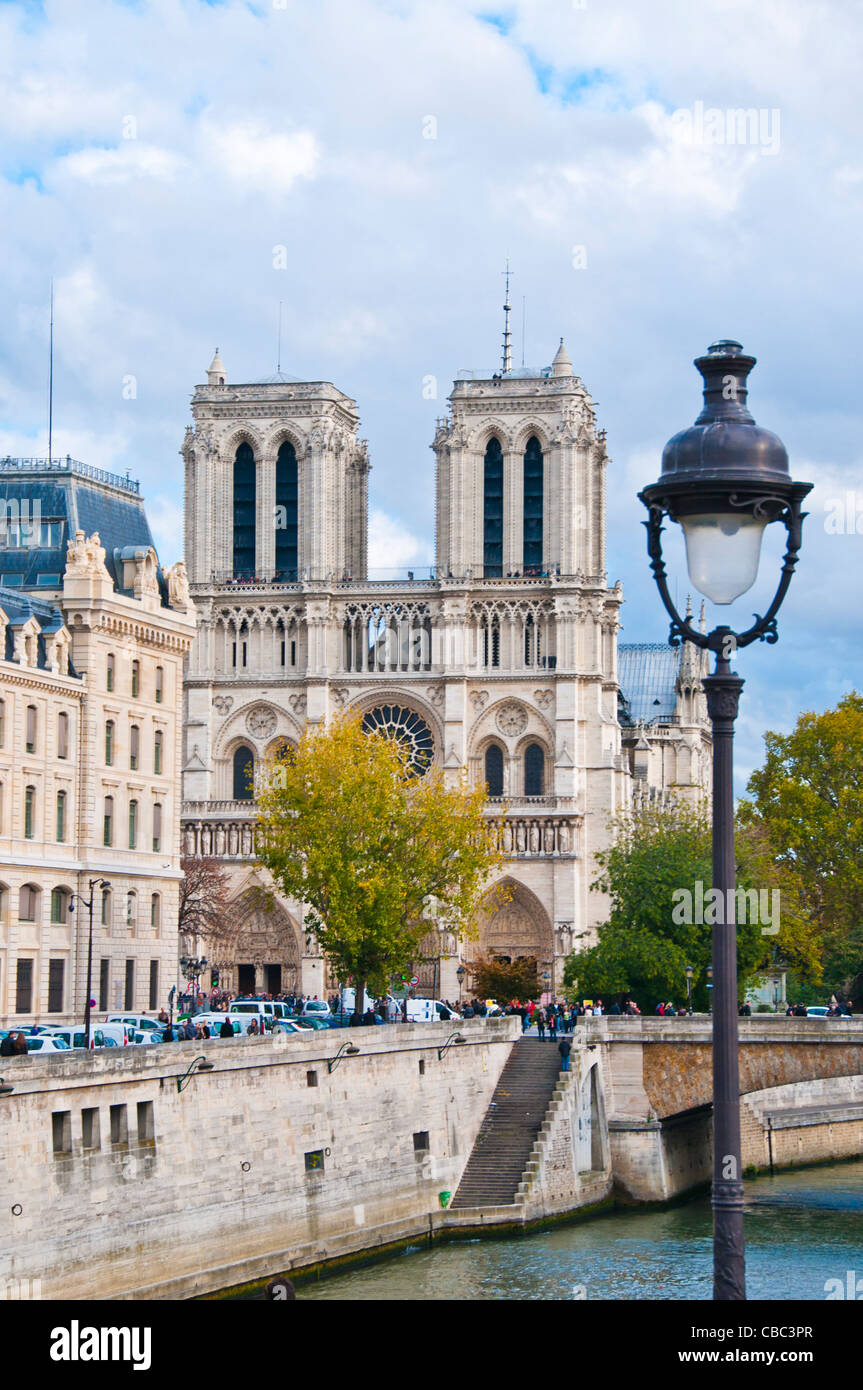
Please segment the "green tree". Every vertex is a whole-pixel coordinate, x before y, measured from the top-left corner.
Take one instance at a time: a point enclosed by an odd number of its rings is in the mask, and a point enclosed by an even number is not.
[[[480,999],[492,998],[502,1005],[514,999],[523,1000],[536,999],[540,994],[536,959],[531,957],[509,962],[493,958],[484,958],[468,964],[475,992]]]
[[[613,824],[614,838],[610,847],[597,857],[601,873],[591,887],[610,896],[609,922],[599,927],[597,944],[570,956],[565,966],[564,983],[585,997],[631,996],[642,1009],[652,1009],[659,1000],[683,1001],[686,996],[686,965],[693,966],[693,1007],[704,1010],[708,1005],[707,970],[711,963],[713,930],[708,897],[712,881],[712,830],[708,816],[682,804],[663,807],[646,807],[618,817]],[[741,997],[746,987],[779,958],[817,972],[817,942],[799,902],[786,904],[781,894],[781,875],[761,837],[744,831],[736,839],[738,888],[780,892],[780,930],[764,935],[761,924],[747,911],[747,922],[738,921],[738,987]],[[692,919],[702,915],[704,920],[685,920],[681,892],[692,894]],[[697,911],[699,885],[705,904],[703,915]],[[767,896],[768,910],[775,900]]]
[[[765,735],[766,761],[752,776],[747,787],[752,799],[741,805],[740,814],[745,823],[759,826],[774,849],[776,860],[798,884],[801,898],[818,927],[822,939],[825,987],[847,991],[857,998],[863,986],[863,696],[854,691],[843,698],[836,707],[821,714],[803,713],[790,736],[769,732]]]
[[[406,744],[378,733],[364,733],[360,716],[350,714],[321,727],[309,727],[292,757],[274,760],[263,769],[258,802],[258,856],[282,892],[308,906],[304,920],[343,981],[354,983],[360,1001],[366,988],[383,994],[392,977],[421,955],[431,914],[449,923],[465,937],[473,934],[475,913],[491,874],[501,867],[500,835],[484,819],[485,788],[469,788],[465,780],[447,787],[441,769],[432,766],[418,776]]]

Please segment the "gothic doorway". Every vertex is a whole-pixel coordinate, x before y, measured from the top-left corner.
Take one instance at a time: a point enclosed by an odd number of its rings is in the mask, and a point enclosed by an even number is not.
[[[266,972],[266,992],[274,996],[278,995],[282,989],[281,979],[282,975],[282,968],[280,964],[267,964],[265,968]]]
[[[233,926],[230,935],[218,941],[219,960],[214,962],[219,968],[224,988],[232,991],[235,984],[237,993],[298,993],[301,987],[300,930],[285,907],[272,896],[268,897],[255,888],[249,888],[231,904],[229,916]]]
[[[539,963],[551,962],[554,954],[554,942],[552,925],[544,908],[537,897],[523,885],[507,878],[489,897],[479,916],[479,952],[481,956],[512,962],[533,957]]]
[[[255,966],[251,962],[237,965],[238,985],[238,993],[241,995],[249,995],[255,993]]]

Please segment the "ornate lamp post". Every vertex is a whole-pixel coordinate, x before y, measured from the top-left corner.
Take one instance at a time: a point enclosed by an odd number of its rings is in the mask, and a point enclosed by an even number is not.
[[[456,972],[459,988],[459,1001],[461,1003],[463,982],[467,973],[463,965],[460,964]]]
[[[716,655],[714,673],[703,680],[713,732],[713,887],[720,890],[727,909],[713,930],[714,1011],[713,1018],[714,1164],[714,1299],[744,1300],[743,1187],[741,1177],[737,1024],[737,970],[732,769],[734,727],[743,680],[731,670],[730,660],[737,649],[757,641],[777,642],[777,615],[791,580],[801,544],[802,502],[813,485],[791,481],[785,447],[775,435],[757,426],[747,407],[747,378],[756,361],[734,341],[718,341],[694,362],[704,380],[704,407],[694,425],[671,438],[663,451],[661,478],[638,495],[648,510],[648,552],[659,593],[671,620],[669,642],[676,646],[685,640]],[[778,520],[786,527],[787,541],[778,587],[768,610],[739,634],[723,624],[705,635],[678,614],[669,592],[661,542],[664,517],[680,524],[685,536],[689,574],[694,587],[717,605],[729,604],[753,586],[757,573],[765,526]]]
[[[691,1016],[693,1012],[692,1003],[692,983],[694,968],[690,965],[685,966],[685,972],[687,983],[688,1009],[688,1014]]]
[[[94,888],[98,886],[105,890],[110,888],[111,884],[109,880],[101,878],[89,879],[90,899],[86,899],[80,894],[72,894],[69,903],[69,913],[75,912],[75,902],[83,904],[89,911],[88,950],[86,980],[86,993],[84,1017],[84,1025],[85,1047],[89,1049],[90,1043],[91,996],[92,984],[93,926],[93,914],[95,897]]]

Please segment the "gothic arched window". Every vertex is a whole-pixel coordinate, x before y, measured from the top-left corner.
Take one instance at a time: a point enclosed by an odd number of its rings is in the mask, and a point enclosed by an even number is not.
[[[241,746],[236,749],[233,759],[233,800],[253,800],[253,785],[254,759],[252,751],[247,746]]]
[[[295,449],[291,442],[285,440],[279,448],[276,466],[275,518],[276,536],[275,562],[277,579],[292,581],[297,580],[298,562],[298,467]]]
[[[485,578],[502,577],[503,551],[503,456],[500,441],[493,436],[487,443],[484,461],[484,510],[483,561]]]
[[[233,576],[252,578],[255,573],[255,535],[256,479],[254,454],[248,443],[242,442],[237,449],[233,467]]]
[[[544,752],[541,746],[537,744],[530,744],[525,751],[524,758],[524,795],[529,796],[542,796],[544,792],[544,765],[545,759]]]
[[[504,765],[502,748],[492,743],[487,749],[485,755],[485,777],[488,796],[494,798],[498,798],[503,796]]]
[[[523,464],[523,571],[541,569],[543,561],[543,478],[544,466],[543,455],[539,440],[532,435],[527,444]]]

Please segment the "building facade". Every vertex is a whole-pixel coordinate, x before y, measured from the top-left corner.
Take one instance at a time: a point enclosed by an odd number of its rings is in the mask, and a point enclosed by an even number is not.
[[[255,889],[268,886],[254,859],[254,770],[281,742],[296,743],[304,728],[344,710],[358,710],[369,727],[391,730],[456,778],[462,769],[487,786],[489,813],[505,812],[507,902],[480,914],[478,941],[460,942],[445,923],[432,924],[429,960],[417,968],[422,990],[454,998],[460,961],[482,954],[536,958],[546,990],[559,989],[564,958],[604,919],[608,905],[591,889],[597,852],[609,841],[609,820],[639,795],[700,797],[709,782],[710,743],[698,676],[702,659],[688,648],[648,664],[626,656],[639,696],[629,695],[618,665],[621,586],[609,586],[605,571],[607,444],[591,399],[561,343],[550,368],[460,376],[436,433],[436,564],[430,578],[375,579],[366,570],[368,447],[359,437],[356,403],[329,383],[277,379],[230,385],[218,352],[192,403],[193,422],[184,439],[187,566],[199,624],[185,674],[184,852],[218,857],[230,872],[232,933],[217,948],[220,982],[233,989],[299,989],[319,995],[334,982],[304,925],[302,904],[280,900],[266,912]]]
[[[195,617],[182,562],[162,573],[135,482],[72,461],[6,460],[0,466],[0,719],[0,1018],[4,1023],[79,1018],[85,1006],[90,912],[93,903],[91,996],[98,1009],[161,1007],[177,978],[183,663],[194,636]]]

